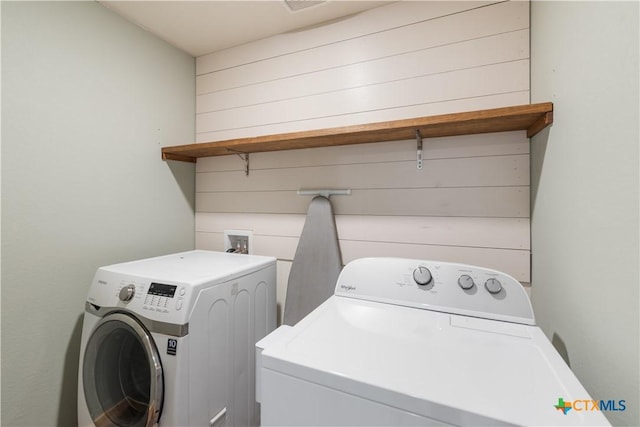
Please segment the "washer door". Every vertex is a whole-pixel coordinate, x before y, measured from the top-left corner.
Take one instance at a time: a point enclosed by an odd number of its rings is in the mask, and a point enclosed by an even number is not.
[[[158,352],[150,333],[134,318],[124,313],[115,313],[106,316],[98,323],[87,343],[83,366],[83,381],[85,398],[89,412],[96,427],[110,426],[129,427],[149,427],[157,423],[162,409],[163,393],[163,373]]]

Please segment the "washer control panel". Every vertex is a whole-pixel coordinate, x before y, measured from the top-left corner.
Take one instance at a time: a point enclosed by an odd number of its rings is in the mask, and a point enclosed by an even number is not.
[[[106,271],[98,271],[94,280],[94,284],[91,288],[87,300],[91,304],[102,307],[119,307],[136,313],[149,319],[180,324],[185,322],[188,315],[189,299],[194,292],[188,285],[177,283],[163,282],[126,275],[121,275]]]
[[[171,302],[173,302],[178,286],[152,282],[149,287],[145,297],[143,309],[149,309],[162,312],[168,312],[170,308],[172,308]]]
[[[335,291],[336,295],[444,312],[533,325],[535,321],[530,301],[522,285],[514,278],[506,274],[495,270],[464,264],[396,258],[362,258],[347,264],[340,274]]]
[[[153,281],[149,282],[137,282],[122,280],[121,282],[120,297],[130,287],[135,287],[134,296],[130,300],[124,303],[127,308],[151,319],[167,321],[177,318],[181,318],[187,314],[184,312],[187,305],[185,299],[187,295],[187,286],[176,284],[162,283]]]

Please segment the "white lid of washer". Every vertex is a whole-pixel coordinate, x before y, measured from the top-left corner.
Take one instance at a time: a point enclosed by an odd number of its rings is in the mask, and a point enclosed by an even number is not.
[[[101,267],[98,271],[106,271],[122,275],[139,277],[155,281],[177,283],[194,286],[214,281],[224,281],[259,270],[270,264],[275,263],[275,258],[271,257],[198,250],[184,252]]]
[[[372,258],[351,262],[342,272],[333,296],[284,334],[266,344],[262,354],[263,367],[441,421],[457,425],[493,425],[501,423],[523,425],[608,425],[602,413],[570,411],[567,415],[555,408],[560,397],[566,402],[592,399],[535,323],[528,297],[518,282],[502,273],[466,265],[390,258]],[[499,292],[490,293],[483,283],[495,277],[504,285]],[[433,281],[420,286],[414,279],[425,281],[425,271],[413,272],[420,267],[429,268]],[[464,289],[457,280],[463,275],[472,277],[475,287]]]
[[[454,425],[494,425],[503,423],[521,425],[608,425],[601,412],[584,412],[570,411],[566,416],[554,407],[560,397],[567,401],[592,399],[553,348],[538,327],[450,314],[362,300],[333,296],[274,343],[270,342],[262,352],[262,366],[266,368]]]

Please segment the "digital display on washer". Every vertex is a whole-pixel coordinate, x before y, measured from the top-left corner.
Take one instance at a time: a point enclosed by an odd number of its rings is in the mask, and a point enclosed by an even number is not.
[[[177,286],[157,283],[151,283],[148,293],[150,295],[154,295],[158,296],[163,297],[173,298],[176,292]]]

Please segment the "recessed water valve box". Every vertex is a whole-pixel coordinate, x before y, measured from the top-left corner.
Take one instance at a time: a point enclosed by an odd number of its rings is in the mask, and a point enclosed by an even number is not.
[[[230,252],[246,254],[253,254],[253,250],[252,246],[253,240],[253,232],[249,230],[224,230],[224,248],[225,252]]]

